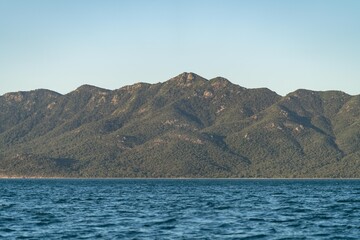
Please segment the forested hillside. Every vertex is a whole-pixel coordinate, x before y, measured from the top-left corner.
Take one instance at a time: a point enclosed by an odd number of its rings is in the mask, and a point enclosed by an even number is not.
[[[226,79],[219,77],[208,80],[193,73],[183,73],[165,82],[155,84],[139,83],[111,91],[93,86],[85,85],[65,95],[47,90],[38,90],[27,92],[8,93],[0,97],[0,176],[49,177],[360,177],[360,95],[353,96],[337,91],[320,92],[305,90],[298,90],[283,97],[268,89],[249,89],[233,84]]]

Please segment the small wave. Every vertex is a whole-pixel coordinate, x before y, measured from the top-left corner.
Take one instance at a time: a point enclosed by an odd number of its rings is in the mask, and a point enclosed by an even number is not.
[[[294,222],[292,223],[287,225],[288,227],[293,228],[298,228],[302,226],[302,223],[300,222]]]
[[[334,217],[330,216],[324,214],[320,214],[318,215],[314,215],[313,218],[315,220],[327,220],[334,219],[332,218]]]
[[[263,222],[266,220],[264,218],[260,218],[252,217],[248,219],[250,221]]]
[[[340,203],[342,204],[334,204],[326,206],[326,209],[330,210],[328,211],[339,210],[343,210],[345,205],[346,204]]]
[[[60,223],[62,222],[56,219],[47,219],[45,220],[41,220],[41,221],[36,223],[37,226],[45,226],[58,223]]]
[[[11,217],[1,217],[0,220],[1,223],[13,222],[18,221],[18,219]]]
[[[67,199],[59,199],[54,202],[56,204],[62,204],[67,203],[70,201]]]
[[[176,218],[171,218],[161,221],[157,222],[157,224],[171,224],[177,222]]]
[[[248,240],[253,239],[268,239],[270,236],[266,234],[257,234],[255,235],[247,236],[240,239]]]
[[[0,210],[3,209],[10,209],[16,206],[16,204],[12,203],[8,204],[0,204]]]
[[[65,233],[61,238],[62,239],[76,239],[80,236],[78,234],[72,233],[68,233],[70,234]]]
[[[329,233],[317,233],[310,236],[317,237],[329,237],[332,235]]]
[[[2,228],[1,227],[0,232],[10,233],[11,232],[15,232],[16,230],[8,228]]]
[[[216,207],[213,209],[218,210],[225,210],[233,208],[230,206],[218,206],[220,207]]]
[[[168,219],[159,221],[147,222],[142,225],[145,227],[150,227],[159,225],[163,225],[172,224],[177,222],[176,218],[170,218]]]
[[[341,199],[336,201],[339,203],[360,203],[360,199]]]
[[[103,228],[113,227],[117,225],[113,223],[104,223],[106,224],[101,224],[96,226],[96,227]]]
[[[169,226],[165,225],[167,226],[161,226],[160,229],[165,230],[171,230],[176,228],[176,226],[171,225]]]
[[[287,223],[296,222],[299,220],[295,219],[275,219],[271,220],[271,222],[276,223]]]
[[[130,236],[134,236],[142,233],[140,231],[132,230],[131,230],[125,233],[127,234],[125,235]]]
[[[221,226],[220,224],[218,228],[230,228],[231,226],[231,224],[227,223],[222,223]]]
[[[287,206],[289,207],[284,207],[276,208],[275,207],[274,212],[284,213],[284,212],[293,214],[298,213],[308,213],[313,212],[313,210],[309,208],[304,208],[292,206]]]

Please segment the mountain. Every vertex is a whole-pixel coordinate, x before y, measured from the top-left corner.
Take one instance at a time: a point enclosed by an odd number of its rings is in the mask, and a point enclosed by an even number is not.
[[[155,84],[139,83],[112,91],[88,85],[84,85],[65,95],[43,89],[27,92],[8,93],[0,97],[0,176],[51,177],[266,177],[360,177],[360,95],[354,96],[338,91],[320,92],[300,89],[283,97],[266,88],[249,89],[233,84],[225,78],[218,77],[208,80],[193,73],[183,73],[165,82]]]

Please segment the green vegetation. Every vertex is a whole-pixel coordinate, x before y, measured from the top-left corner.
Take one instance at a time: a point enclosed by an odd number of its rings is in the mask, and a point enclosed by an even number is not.
[[[183,73],[163,83],[153,84],[139,83],[112,91],[87,85],[82,86],[70,93],[63,95],[47,90],[39,90],[27,92],[8,93],[0,97],[0,176],[77,177],[360,177],[360,96],[352,96],[336,91],[319,92],[306,90],[298,90],[283,97],[268,89],[248,89],[235,85],[221,77],[207,80],[193,73]]]

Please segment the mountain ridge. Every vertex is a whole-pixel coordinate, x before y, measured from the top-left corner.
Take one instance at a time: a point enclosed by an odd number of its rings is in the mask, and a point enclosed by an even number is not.
[[[0,97],[0,175],[12,176],[69,177],[290,177],[360,177],[359,163],[360,149],[360,95],[350,95],[340,91],[315,91],[300,89],[282,96],[266,88],[249,89],[237,85],[222,77],[216,77],[209,80],[194,73],[185,72],[166,81],[154,84],[138,83],[111,90],[85,84],[64,95],[45,89],[41,89],[25,92],[6,93]]]

